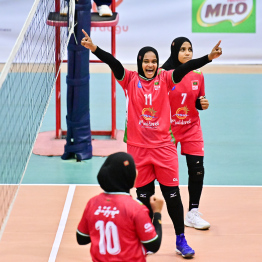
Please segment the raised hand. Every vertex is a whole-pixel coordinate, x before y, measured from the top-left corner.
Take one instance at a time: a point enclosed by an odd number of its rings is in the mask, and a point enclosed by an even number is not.
[[[220,47],[221,39],[215,46],[212,50],[210,54],[209,53],[208,57],[210,61],[217,58],[221,55],[222,55],[222,48]]]
[[[90,49],[91,52],[94,52],[96,50],[97,46],[93,44],[92,40],[89,36],[84,30],[83,28],[82,31],[84,35],[84,36],[81,41],[81,45],[88,49]]]

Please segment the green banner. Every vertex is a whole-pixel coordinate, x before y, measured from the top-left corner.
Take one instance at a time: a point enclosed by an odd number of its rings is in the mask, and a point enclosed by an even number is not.
[[[192,0],[192,32],[195,33],[254,33],[256,32],[256,0]]]

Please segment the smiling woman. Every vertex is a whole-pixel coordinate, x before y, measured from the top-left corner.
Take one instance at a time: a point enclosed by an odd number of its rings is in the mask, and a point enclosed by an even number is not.
[[[155,53],[151,51],[145,53],[142,64],[143,72],[145,72],[145,77],[149,79],[154,77],[158,67],[158,60]]]
[[[137,64],[138,72],[126,70],[123,66],[115,57],[94,45],[88,34],[83,29],[84,37],[81,42],[83,46],[91,50],[100,60],[109,65],[115,76],[118,82],[124,90],[127,101],[126,130],[124,139],[127,144],[127,152],[134,157],[138,173],[135,183],[138,199],[148,207],[152,219],[152,210],[150,206],[150,197],[154,194],[155,190],[154,181],[157,179],[166,202],[169,214],[174,226],[176,235],[176,244],[177,252],[184,257],[192,257],[195,253],[193,249],[188,245],[184,235],[183,205],[180,197],[179,184],[177,151],[169,131],[170,125],[170,107],[168,94],[172,89],[176,83],[180,82],[185,75],[192,70],[203,66],[221,55],[220,41],[212,50],[210,54],[198,59],[192,60],[180,66],[175,70],[166,71],[158,69],[159,58],[157,50],[149,46],[141,48],[137,57]]]

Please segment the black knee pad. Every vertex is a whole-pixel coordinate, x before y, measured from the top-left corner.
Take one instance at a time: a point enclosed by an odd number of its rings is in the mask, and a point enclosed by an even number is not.
[[[179,205],[180,205],[181,202],[180,191],[178,186],[174,187],[170,187],[164,186],[160,184],[160,186],[161,190],[166,202],[168,208],[171,207],[175,207]]]
[[[152,182],[147,185],[146,185],[142,187],[137,188],[136,191],[137,195],[137,199],[139,199],[143,204],[146,200],[146,202],[149,202],[150,197],[153,195],[154,195],[155,191],[154,181],[152,181]]]
[[[152,182],[145,186],[137,188],[136,191],[137,195],[137,199],[143,203],[149,210],[149,214],[152,219],[153,217],[153,212],[150,203],[150,197],[155,194],[155,188],[154,181],[152,181]]]
[[[204,177],[204,167],[202,166],[198,166],[192,167],[192,166],[188,168],[189,179],[191,179],[193,181],[203,181]]]

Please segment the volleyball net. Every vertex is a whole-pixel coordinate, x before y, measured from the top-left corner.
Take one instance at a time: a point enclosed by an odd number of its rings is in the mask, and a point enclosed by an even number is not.
[[[55,70],[61,65],[60,57],[63,57],[66,51],[67,33],[67,28],[62,28],[57,31],[57,28],[47,25],[46,21],[50,11],[60,10],[60,1],[48,0],[35,0],[30,12],[8,59],[0,75],[0,183],[0,197],[1,201],[0,212],[0,240],[2,235],[12,207],[31,155],[34,144],[50,100],[54,88],[58,70]],[[58,38],[60,41],[60,54],[55,54],[55,46]],[[54,36],[59,32],[59,38]]]

